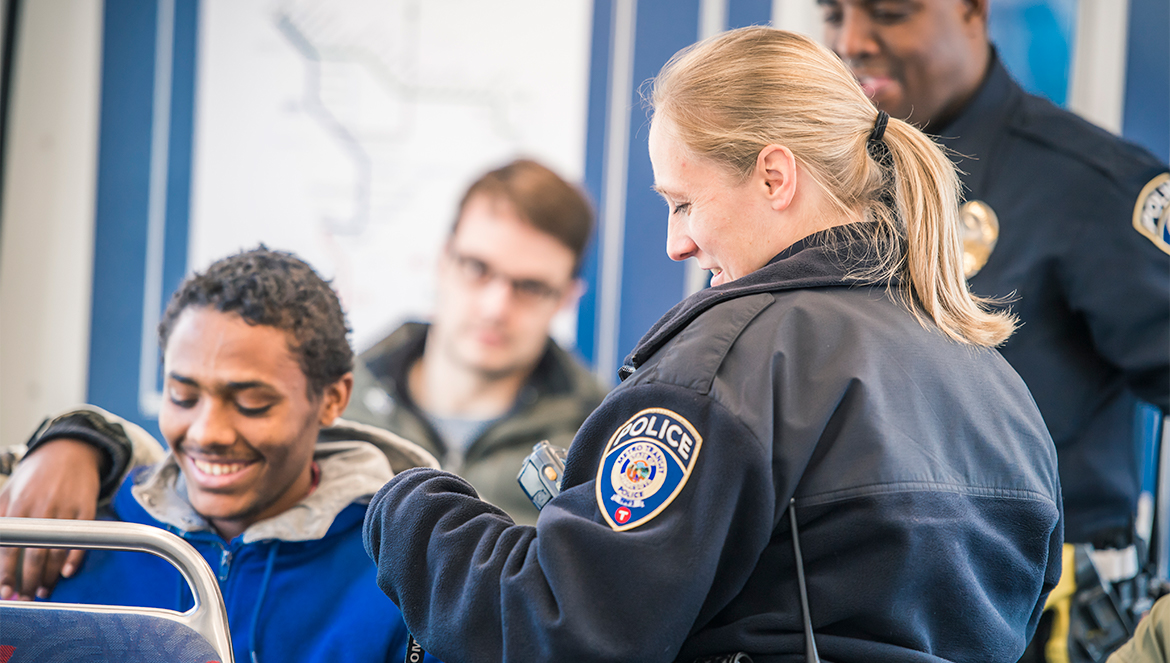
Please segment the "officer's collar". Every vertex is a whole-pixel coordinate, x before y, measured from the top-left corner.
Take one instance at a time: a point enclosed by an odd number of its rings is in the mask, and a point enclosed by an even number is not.
[[[752,294],[818,287],[866,285],[866,281],[853,274],[865,274],[877,266],[875,253],[867,238],[872,223],[862,222],[818,232],[794,243],[758,270],[729,283],[704,289],[683,300],[669,311],[644,335],[619,371],[619,378],[624,379],[699,315],[719,303]]]
[[[950,155],[960,170],[966,173],[962,178],[966,188],[965,195],[982,190],[981,186],[989,164],[989,148],[994,142],[994,134],[1003,130],[1016,107],[1015,101],[1021,96],[1021,89],[1012,79],[992,46],[988,72],[975,95],[958,116],[946,125],[938,129],[938,141],[945,147],[954,152]]]

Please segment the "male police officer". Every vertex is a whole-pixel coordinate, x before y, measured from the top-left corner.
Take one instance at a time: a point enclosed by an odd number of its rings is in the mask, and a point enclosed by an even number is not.
[[[408,323],[359,357],[367,370],[357,367],[355,395],[346,417],[383,427],[420,444],[442,459],[443,467],[465,477],[486,500],[506,510],[517,522],[534,523],[538,514],[515,480],[523,459],[541,439],[567,448],[580,425],[601,401],[605,393],[591,374],[548,336],[555,313],[575,303],[578,291],[575,277],[592,228],[591,208],[581,193],[549,169],[531,160],[518,160],[483,175],[467,190],[438,264],[436,309],[431,325]]]
[[[1007,298],[1024,324],[1001,351],[1031,389],[1057,447],[1064,501],[1066,541],[1100,548],[1127,550],[1132,544],[1140,477],[1134,439],[1135,403],[1140,398],[1170,410],[1170,204],[1170,176],[1165,165],[1144,151],[1023,90],[1008,75],[987,37],[988,0],[820,0],[828,43],[849,66],[880,109],[925,128],[954,152],[965,187],[966,261],[972,290],[979,295]],[[1135,555],[1129,551],[1113,557],[1128,560],[1110,574],[1120,579],[1136,573]]]

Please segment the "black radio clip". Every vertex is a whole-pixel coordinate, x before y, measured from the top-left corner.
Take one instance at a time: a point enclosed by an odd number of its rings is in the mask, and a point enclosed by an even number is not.
[[[517,480],[523,490],[537,509],[541,510],[546,503],[561,492],[561,487],[567,450],[553,445],[546,440],[534,445],[533,451],[523,462]]]

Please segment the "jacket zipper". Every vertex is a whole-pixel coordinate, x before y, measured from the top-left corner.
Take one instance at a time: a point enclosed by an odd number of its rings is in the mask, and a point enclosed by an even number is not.
[[[218,575],[218,579],[220,583],[226,582],[230,571],[230,568],[233,557],[232,551],[225,548],[222,550],[219,567]]]

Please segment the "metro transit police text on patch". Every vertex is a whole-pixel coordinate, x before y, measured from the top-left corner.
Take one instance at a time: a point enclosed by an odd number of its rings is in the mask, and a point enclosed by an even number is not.
[[[673,418],[665,414],[640,415],[620,430],[617,437],[616,444],[619,445],[631,438],[643,436],[665,441],[673,448],[678,450],[680,456],[684,462],[689,462],[695,442],[693,437],[686,432]],[[616,445],[612,440],[606,452]],[[685,425],[690,428],[689,421]]]
[[[666,408],[648,408],[634,415],[615,431],[607,445],[598,471],[596,490],[599,508],[613,529],[623,531],[646,523],[667,507],[682,489],[690,475],[703,439],[686,418]]]

